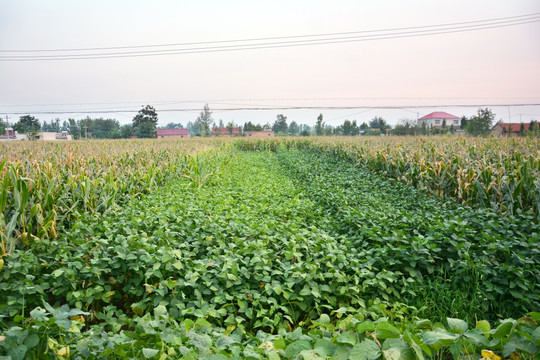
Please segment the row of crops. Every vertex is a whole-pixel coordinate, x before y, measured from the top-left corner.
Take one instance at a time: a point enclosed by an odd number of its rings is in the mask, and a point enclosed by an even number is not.
[[[540,140],[531,138],[500,138],[410,137],[324,138],[305,140],[246,141],[239,144],[242,149],[256,149],[275,150],[281,148],[296,148],[307,149],[348,160],[370,170],[396,179],[426,191],[435,196],[448,197],[470,206],[491,208],[503,215],[523,215],[536,222],[540,221]]]
[[[222,145],[218,142],[201,141],[180,143],[171,141],[132,141],[98,142],[43,143],[32,142],[0,144],[0,172],[2,179],[0,186],[0,259],[18,247],[30,247],[36,238],[53,238],[83,214],[103,214],[115,206],[137,199],[174,178],[187,176],[199,183],[203,183],[218,162],[226,163],[227,153],[212,150]]]
[[[539,347],[540,295],[540,226],[533,206],[517,206],[511,211],[493,199],[487,204],[451,200],[456,194],[436,192],[428,185],[413,184],[387,169],[373,167],[386,145],[388,164],[406,145],[411,153],[425,140],[373,139],[363,142],[348,139],[296,141],[282,140],[219,142],[192,141],[179,143],[165,141],[87,142],[68,144],[46,144],[46,152],[34,144],[6,145],[7,160],[3,166],[4,235],[3,270],[0,265],[0,356],[15,358],[103,358],[312,359],[517,358],[535,358]],[[89,197],[100,199],[100,190],[109,184],[113,198],[107,205],[83,207],[84,193],[62,185],[69,180],[67,173],[93,183]],[[511,150],[525,161],[534,161],[535,141],[522,140]],[[52,183],[59,184],[47,210],[32,212]],[[37,232],[46,225],[38,219],[55,212],[54,231]],[[466,139],[458,146],[490,146],[490,142]],[[146,165],[154,168],[154,181],[137,182],[147,178]],[[521,176],[514,167],[505,177]],[[80,162],[68,162],[70,152]],[[27,195],[23,195],[21,183],[28,185]],[[450,145],[440,138],[439,149]],[[42,170],[51,166],[50,176]]]

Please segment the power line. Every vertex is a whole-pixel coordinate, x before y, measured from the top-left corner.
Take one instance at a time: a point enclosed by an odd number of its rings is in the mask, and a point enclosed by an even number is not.
[[[540,13],[536,13],[522,16],[484,20],[480,20],[473,22],[433,25],[404,28],[396,28],[398,31],[392,29],[326,34],[253,39],[234,40],[197,43],[169,44],[159,45],[141,45],[140,47],[189,46],[197,44],[214,44],[240,42],[253,42],[246,44],[236,44],[168,49],[94,53],[49,55],[8,55],[0,56],[0,61],[37,61],[60,60],[95,59],[154,56],[233,51],[303,46],[368,41],[425,36],[472,31],[533,23],[540,21]],[[138,47],[112,47],[98,49],[132,49]],[[20,52],[42,52],[47,50],[21,50]],[[356,35],[370,32],[379,32],[371,35]],[[299,39],[304,38],[300,40],[268,41],[267,40]],[[51,51],[68,51],[68,49],[52,49]],[[79,51],[88,51],[93,48],[76,50]],[[2,52],[15,52],[15,50],[5,50]],[[307,37],[317,37],[311,40]],[[455,24],[469,24],[456,26]],[[352,36],[342,36],[348,34]]]
[[[102,102],[70,103],[33,104],[0,104],[0,107],[36,107],[40,106],[44,107],[55,106],[85,106],[94,105],[143,104],[155,104],[166,105],[194,103],[215,103],[238,102],[250,102],[255,101],[259,102],[272,101],[354,101],[362,100],[364,101],[385,100],[472,100],[476,101],[481,100],[518,100],[531,99],[540,100],[540,96],[516,96],[512,97],[314,97],[292,98],[247,98],[219,99],[204,99],[182,100],[157,100]]]
[[[212,44],[238,42],[275,40],[299,38],[346,35],[375,32],[385,32],[416,29],[461,25],[486,22],[515,19],[522,19],[538,16],[540,13],[527,14],[507,17],[461,22],[448,23],[409,27],[404,27],[384,29],[347,32],[330,33],[326,33],[286,36],[256,38],[240,39],[213,41],[179,43],[157,44],[126,46],[79,48],[51,49],[28,49],[16,50],[12,49],[6,50],[0,50],[0,52],[56,52],[79,51],[111,50],[144,48],[159,47],[185,46],[194,45]]]
[[[502,104],[449,104],[405,105],[393,106],[389,105],[383,106],[366,105],[354,106],[296,106],[252,107],[220,108],[213,108],[212,111],[260,111],[305,110],[344,110],[367,109],[388,109],[386,110],[397,109],[402,110],[406,108],[411,109],[429,108],[470,107],[513,107],[536,106],[540,106],[540,103],[524,103]],[[96,109],[90,110],[82,110],[78,110],[36,111],[9,111],[8,113],[14,115],[19,115],[31,113],[36,115],[51,114],[78,114],[82,113],[87,114],[104,114],[135,113],[139,111],[138,109],[128,110],[100,110]],[[155,109],[159,112],[198,112],[201,108],[175,108],[173,109]]]

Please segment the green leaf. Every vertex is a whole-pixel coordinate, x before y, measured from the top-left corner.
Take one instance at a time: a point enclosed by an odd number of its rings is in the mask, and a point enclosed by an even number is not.
[[[376,334],[377,338],[381,339],[394,338],[398,338],[401,334],[399,330],[388,322],[381,322],[377,324],[376,325]]]
[[[300,352],[300,354],[304,360],[314,360],[325,359],[325,357],[320,356],[318,353],[313,350],[304,350]]]
[[[283,338],[279,338],[274,341],[274,347],[277,349],[285,349],[286,345],[286,343],[284,339]]]
[[[422,334],[422,339],[425,344],[430,345],[437,343],[439,343],[446,346],[451,344],[460,336],[455,334],[450,333],[442,329],[437,329],[433,331],[427,331]]]
[[[142,351],[143,355],[145,359],[149,359],[153,357],[159,353],[159,350],[157,350],[149,348],[143,348]]]
[[[477,321],[476,326],[479,329],[484,332],[489,332],[491,329],[489,322],[485,320],[479,320],[481,321]]]
[[[40,341],[40,339],[38,335],[37,334],[33,334],[29,336],[24,340],[24,343],[29,349],[34,347],[38,345]]]
[[[347,331],[342,333],[336,338],[336,342],[344,344],[348,344],[353,345],[357,343],[356,335],[354,332],[350,331]]]
[[[208,355],[201,358],[201,359],[208,360],[227,360],[227,357],[225,355],[221,354],[211,354],[213,355]]]
[[[335,351],[336,347],[336,345],[326,339],[319,339],[315,342],[314,346],[314,350],[320,355],[325,357],[329,357],[333,355]]]
[[[375,331],[375,325],[369,320],[365,320],[367,321],[363,321],[357,324],[356,328],[357,332],[361,333],[361,334],[367,331],[371,332],[374,331]]]
[[[52,275],[56,278],[57,278],[63,274],[64,273],[64,269],[56,269],[56,270],[52,272]]]
[[[415,360],[415,357],[408,343],[401,339],[394,338],[392,339],[387,339],[383,344],[383,352],[385,358],[393,358],[396,354],[398,355],[397,359],[408,360]],[[385,353],[386,350],[389,353]]]
[[[447,318],[448,328],[450,330],[457,330],[461,333],[468,330],[468,326],[466,322],[464,320],[453,318]]]
[[[514,322],[513,320],[507,320],[502,323],[497,327],[493,333],[493,337],[499,339],[501,339],[509,334],[513,328]]]
[[[472,331],[468,331],[464,333],[464,336],[470,339],[477,345],[485,345],[489,344],[489,341],[486,336],[478,332]]]
[[[321,324],[326,325],[330,323],[330,317],[326,314],[322,314],[318,320],[317,322]]]
[[[405,359],[401,357],[401,355],[400,350],[397,348],[391,348],[387,350],[383,350],[383,355],[385,360],[400,360]],[[414,360],[414,356],[413,359]]]
[[[309,350],[311,349],[311,345],[309,341],[307,340],[297,340],[285,347],[285,353],[287,357],[291,359],[297,356],[301,351],[305,350]]]
[[[168,312],[166,307],[162,305],[158,305],[154,310],[154,314],[156,318],[167,318],[169,317]]]
[[[366,339],[360,343],[355,344],[350,352],[349,357],[350,360],[373,360],[378,358],[380,354],[380,349],[378,345],[373,341],[369,339]]]

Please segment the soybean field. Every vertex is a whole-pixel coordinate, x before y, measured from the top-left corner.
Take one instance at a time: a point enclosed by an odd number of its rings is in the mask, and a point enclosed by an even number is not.
[[[538,139],[418,138],[335,138],[246,140],[124,141],[0,145],[0,211],[0,359],[501,359],[534,359],[540,355],[540,148]]]

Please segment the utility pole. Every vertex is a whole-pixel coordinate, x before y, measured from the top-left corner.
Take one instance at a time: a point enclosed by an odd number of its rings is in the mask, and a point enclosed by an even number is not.
[[[84,122],[85,126],[84,124],[85,130],[85,140],[87,140],[87,121],[85,120]]]

